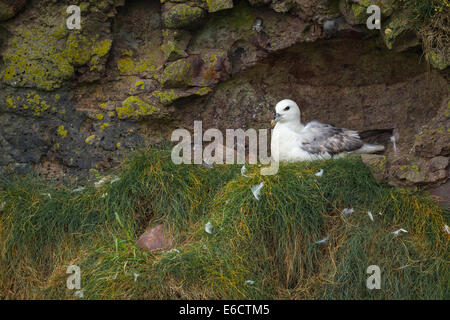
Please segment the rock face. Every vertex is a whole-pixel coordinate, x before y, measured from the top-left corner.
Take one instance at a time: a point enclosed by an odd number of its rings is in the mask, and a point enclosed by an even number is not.
[[[3,21],[8,20],[14,17],[19,11],[23,9],[23,8],[26,4],[26,0],[1,0],[0,3],[0,21]]]
[[[180,127],[192,130],[194,120],[203,120],[203,129],[269,128],[275,102],[287,97],[296,100],[302,109],[303,121],[318,120],[362,131],[361,135],[369,142],[384,143],[387,147],[383,172],[378,172],[379,178],[396,185],[440,184],[448,180],[449,132],[449,109],[447,56],[439,56],[431,70],[423,60],[419,39],[422,35],[407,18],[408,14],[395,0],[371,1],[282,0],[278,1],[185,0],[157,1],[136,0],[72,1],[32,1],[19,13],[26,1],[0,1],[0,34],[0,172],[32,170],[55,177],[86,174],[91,168],[104,169],[116,166],[124,155],[136,147],[168,140],[173,130]],[[78,3],[82,16],[82,30],[68,30],[65,23],[67,6]],[[367,6],[381,4],[382,18],[380,30],[368,30],[365,26]],[[399,134],[395,153],[390,138],[394,129]],[[2,18],[6,12],[12,12],[8,18]]]

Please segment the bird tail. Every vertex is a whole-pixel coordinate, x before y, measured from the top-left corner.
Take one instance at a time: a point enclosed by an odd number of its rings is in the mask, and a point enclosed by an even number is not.
[[[379,152],[384,150],[385,148],[385,147],[381,145],[369,144],[365,143],[361,148],[355,151],[355,153],[360,154],[366,154]]]

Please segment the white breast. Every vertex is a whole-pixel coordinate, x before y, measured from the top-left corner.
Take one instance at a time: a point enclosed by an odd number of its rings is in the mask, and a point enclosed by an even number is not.
[[[317,160],[319,157],[312,155],[300,148],[301,144],[301,135],[285,126],[279,123],[275,127],[273,133],[271,143],[271,153],[274,160],[278,162],[285,161],[291,162],[300,161],[308,161]]]

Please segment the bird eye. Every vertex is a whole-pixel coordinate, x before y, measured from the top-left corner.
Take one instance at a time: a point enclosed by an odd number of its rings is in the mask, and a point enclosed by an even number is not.
[[[288,105],[285,109],[284,107],[284,111],[288,111],[290,108]]]

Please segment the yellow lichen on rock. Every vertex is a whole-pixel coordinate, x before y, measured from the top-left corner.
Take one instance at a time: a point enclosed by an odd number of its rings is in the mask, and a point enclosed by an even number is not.
[[[90,145],[94,143],[93,142],[96,137],[96,135],[92,135],[90,136],[85,139],[85,143]]]
[[[110,124],[108,123],[104,123],[99,127],[101,131],[103,131],[108,127],[110,127]]]
[[[63,125],[60,125],[57,130],[58,135],[62,136],[64,138],[67,136],[68,132]]]
[[[100,39],[100,35],[96,34],[86,36],[76,32],[68,33],[67,28],[63,23],[55,26],[49,26],[43,23],[34,28],[17,27],[3,58],[5,65],[0,75],[1,79],[16,86],[27,86],[45,90],[51,90],[61,87],[64,81],[71,79],[74,75],[75,67],[87,65],[93,70],[100,70],[102,58],[108,54],[112,45],[112,39]]]
[[[171,103],[179,98],[179,95],[172,89],[173,90],[168,90],[162,91],[158,90],[153,93],[154,96],[158,98],[159,98],[160,102],[165,105],[171,104]]]
[[[135,96],[129,96],[126,100],[122,102],[122,106],[116,108],[117,114],[119,119],[123,119],[132,118],[136,120],[139,120],[146,116],[153,114],[156,110],[156,107],[149,104],[143,101],[139,98]]]
[[[35,116],[39,116],[46,111],[52,108],[51,106],[36,93],[30,93],[25,97],[20,96],[14,97],[8,96],[5,101],[8,108],[14,109],[31,110]]]

